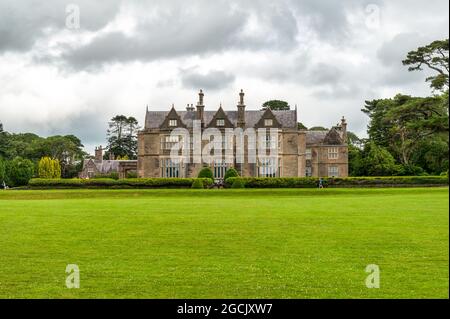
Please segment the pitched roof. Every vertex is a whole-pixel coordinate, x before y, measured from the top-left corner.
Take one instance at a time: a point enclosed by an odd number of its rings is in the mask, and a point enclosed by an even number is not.
[[[306,143],[309,144],[319,144],[323,142],[329,131],[306,131]]]
[[[297,128],[296,110],[284,110],[282,111],[272,111],[276,118],[283,128]],[[145,129],[156,129],[160,127],[166,117],[169,113],[169,111],[147,111],[145,123]],[[246,128],[255,126],[257,122],[261,119],[265,111],[263,110],[251,110],[249,111],[245,111],[245,116]],[[193,128],[193,122],[196,118],[196,111],[177,111],[183,122],[188,128]],[[237,111],[225,111],[225,113],[228,118],[235,127],[237,126]],[[204,123],[210,123],[217,111],[204,111]]]
[[[94,164],[96,168],[100,174],[108,174],[112,172],[118,172],[119,170],[119,166],[121,162],[138,162],[135,160],[110,160],[96,161],[92,159],[85,159],[83,165],[83,167],[87,167],[85,166],[90,162],[94,163]]]

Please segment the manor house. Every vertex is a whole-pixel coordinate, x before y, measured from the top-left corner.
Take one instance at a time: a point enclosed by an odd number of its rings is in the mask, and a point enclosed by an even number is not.
[[[225,111],[221,106],[215,111],[205,110],[204,93],[200,89],[198,101],[195,107],[190,103],[184,111],[176,110],[173,105],[171,109],[164,111],[146,111],[145,122],[145,127],[138,135],[138,156],[137,171],[139,177],[163,177],[167,178],[184,177],[196,177],[203,166],[210,166],[216,179],[222,179],[227,169],[234,167],[242,176],[257,177],[346,177],[348,173],[347,123],[343,116],[338,124],[325,131],[313,131],[298,129],[297,110],[248,110],[244,100],[244,93],[241,89],[236,109],[232,111]],[[227,129],[241,128],[245,130],[251,128],[256,130],[261,128],[276,129],[277,135],[277,159],[257,157],[256,162],[238,161],[234,158],[230,160],[225,160],[224,156],[215,157],[206,163],[185,162],[182,158],[175,160],[171,154],[171,150],[174,144],[180,142],[179,138],[170,133],[175,129],[182,128],[192,133],[195,127],[194,122],[201,123],[200,127],[202,131],[212,127],[223,132]],[[228,147],[232,150],[231,154],[236,151],[236,146],[233,141]],[[267,143],[272,143],[272,137],[268,138]],[[203,140],[202,147],[207,142]]]

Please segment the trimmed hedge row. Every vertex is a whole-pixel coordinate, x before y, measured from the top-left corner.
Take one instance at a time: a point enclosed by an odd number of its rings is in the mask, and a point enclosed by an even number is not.
[[[449,185],[449,179],[445,176],[390,176],[386,177],[358,177],[336,178],[323,178],[323,187],[384,187],[407,186],[415,185],[420,186],[441,186]],[[238,177],[227,178],[225,183],[226,187],[231,187],[236,179],[241,179],[246,188],[314,188],[319,186],[319,178],[310,177],[290,178],[258,178],[246,177],[242,178]]]
[[[149,178],[121,179],[117,180],[113,179],[101,178],[99,179],[31,179],[28,185],[32,188],[190,188],[196,179],[197,178]],[[213,184],[213,179],[203,178],[201,180],[205,187]]]

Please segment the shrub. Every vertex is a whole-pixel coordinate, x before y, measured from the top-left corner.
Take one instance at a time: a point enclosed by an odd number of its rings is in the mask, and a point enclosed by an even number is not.
[[[30,180],[29,185],[32,188],[190,188],[196,179],[194,178],[147,178],[125,179],[121,179],[117,180],[109,178],[102,178],[100,179],[34,179]],[[211,179],[199,179],[206,186],[213,185],[213,180]]]
[[[200,179],[195,179],[193,183],[192,184],[191,188],[194,189],[204,189],[204,184],[202,180]]]
[[[231,187],[234,189],[245,188],[245,185],[242,179],[240,178],[235,178],[235,179]]]
[[[8,186],[16,187],[21,186],[27,185],[30,180],[34,175],[35,165],[30,160],[21,158],[22,157],[16,157],[13,161],[7,162],[6,169],[6,182]]]
[[[207,178],[214,179],[214,176],[212,171],[211,168],[207,167],[205,167],[201,169],[198,175],[198,178]]]
[[[394,186],[423,185],[448,185],[449,183],[448,177],[444,176],[391,176],[387,177],[355,177],[323,179],[323,185],[326,187],[384,187],[382,186],[390,187]],[[227,187],[232,187],[234,182],[238,179],[242,180],[246,188],[313,188],[318,187],[319,182],[319,178],[308,177],[292,178],[228,178],[225,183]]]
[[[224,177],[224,181],[225,180],[232,177],[239,177],[239,174],[235,168],[229,168],[226,172]]]
[[[129,171],[128,173],[127,171],[127,178],[138,178],[138,176],[137,172],[133,171]]]
[[[109,174],[98,174],[94,176],[94,179],[112,179],[117,180],[119,179],[119,175],[118,172],[112,172]]]

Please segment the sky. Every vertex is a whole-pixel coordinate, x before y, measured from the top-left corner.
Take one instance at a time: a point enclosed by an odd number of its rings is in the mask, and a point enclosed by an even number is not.
[[[244,90],[247,109],[256,110],[267,100],[281,99],[298,108],[298,120],[308,127],[315,126],[332,127],[345,115],[350,130],[365,137],[368,118],[360,111],[366,100],[391,97],[398,93],[420,96],[432,94],[428,85],[424,81],[428,72],[409,72],[401,62],[409,51],[438,39],[448,38],[449,4],[448,0],[368,0],[273,0],[193,0],[189,1],[173,0],[101,0],[97,1],[81,0],[0,0],[0,121],[8,132],[32,132],[42,136],[74,134],[81,139],[90,154],[96,145],[105,145],[108,122],[115,114],[135,116],[143,126],[146,106],[151,110],[168,110],[173,103],[178,111],[197,102],[199,89],[204,89],[206,110],[216,110],[221,102],[225,110],[236,110],[239,91]]]

